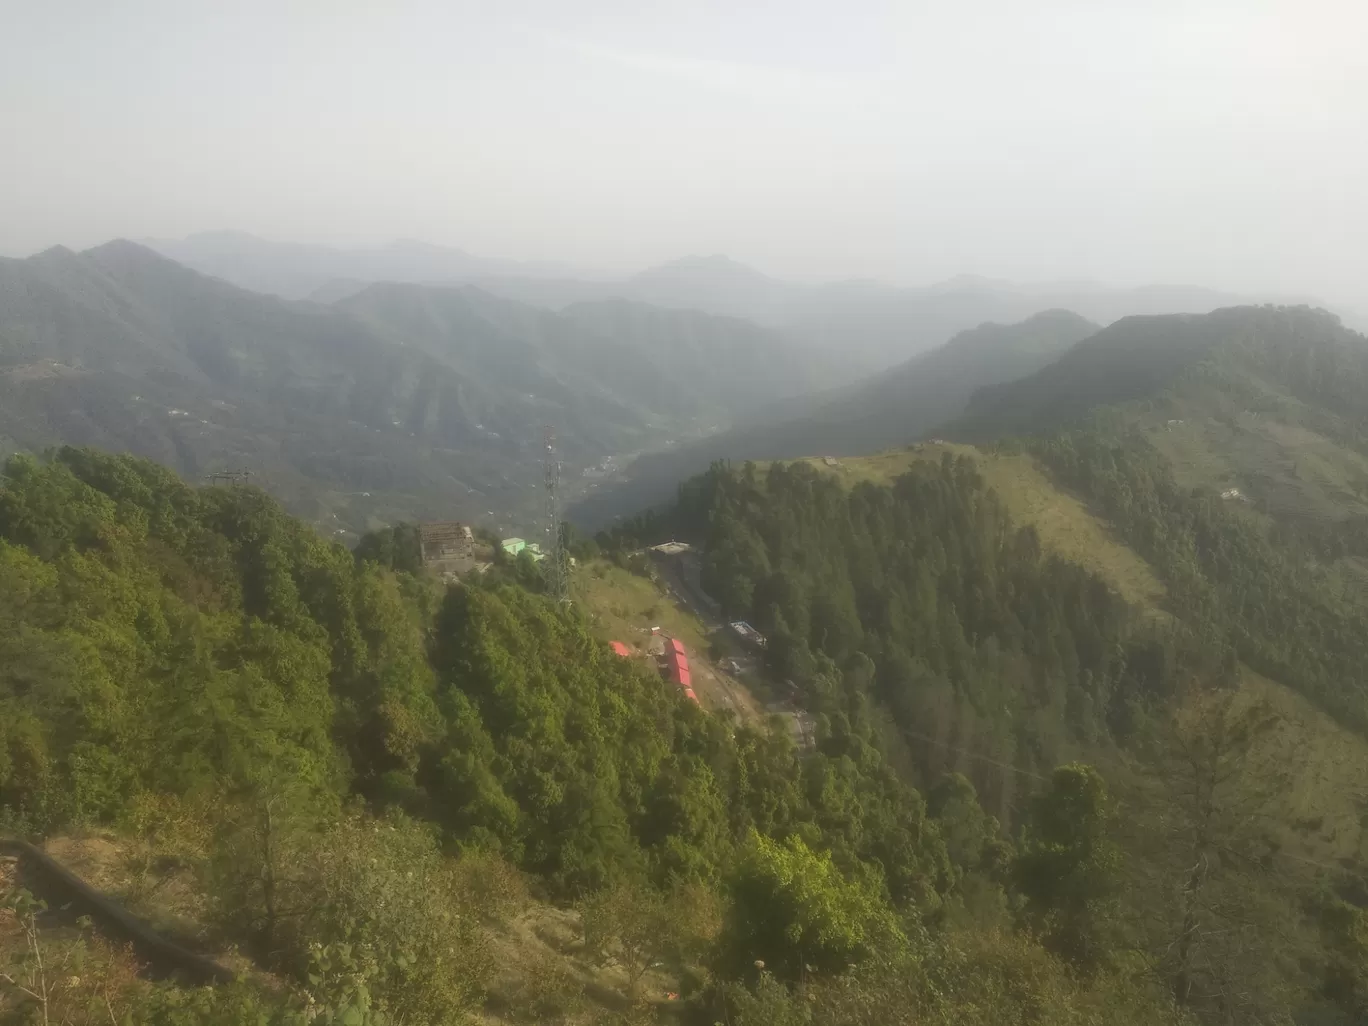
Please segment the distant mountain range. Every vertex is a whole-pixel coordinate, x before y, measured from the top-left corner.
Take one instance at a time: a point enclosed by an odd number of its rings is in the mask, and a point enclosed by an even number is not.
[[[590,280],[554,267],[504,264],[414,242],[354,251],[276,244],[226,232],[156,244],[193,261],[206,275],[123,239],[79,254],[59,247],[25,260],[0,260],[0,450],[34,449],[64,441],[127,450],[163,461],[189,477],[246,467],[302,515],[347,530],[407,517],[490,516],[525,525],[539,513],[543,423],[555,427],[578,517],[592,524],[655,502],[711,460],[857,454],[912,441],[953,420],[977,436],[1006,433],[1147,387],[1169,346],[1172,325],[1223,325],[1229,313],[1199,316],[1234,297],[1194,288],[1115,289],[1074,282],[1027,286],[965,276],[919,290],[856,282],[811,286],[779,281],[722,257],[689,258],[618,280]],[[1089,372],[1090,341],[1049,367],[1076,342],[1135,335],[1136,364],[1103,360]],[[1014,391],[1007,384],[1023,377],[1043,391]]]
[[[539,509],[543,423],[554,427],[569,474],[615,456],[724,428],[752,406],[808,391],[827,377],[833,362],[770,331],[741,321],[694,312],[656,310],[618,301],[579,305],[559,313],[523,305],[467,287],[376,284],[331,306],[262,295],[195,272],[132,242],[119,240],[79,254],[59,247],[25,260],[0,260],[0,449],[36,449],[59,443],[88,444],[150,456],[191,477],[244,467],[304,516],[353,529],[396,518],[500,514]]]
[[[1345,326],[1336,315],[1309,306],[1229,307],[1208,313],[1129,316],[1102,329],[1070,312],[1052,311],[1010,326],[988,325],[957,335],[950,343],[851,387],[780,403],[734,429],[666,453],[646,454],[628,468],[624,479],[586,496],[573,512],[583,524],[595,527],[670,499],[676,481],[705,469],[713,460],[763,460],[864,455],[933,437],[980,443],[1057,431],[1102,415],[1119,431],[1140,432],[1172,462],[1176,478],[1186,486],[1232,491],[1271,513],[1316,522],[1368,513],[1368,339]]]
[[[181,239],[137,239],[141,244],[181,264],[249,290],[295,299],[311,298],[316,292],[328,299],[377,281],[448,284],[501,275],[525,277],[585,277],[585,272],[562,265],[498,260],[474,256],[461,250],[412,240],[398,240],[379,246],[350,249],[320,245],[270,241],[234,230],[197,233]]]
[[[411,242],[358,250],[270,242],[238,233],[213,232],[178,240],[150,240],[149,245],[173,259],[247,289],[330,303],[358,292],[371,282],[465,283],[518,302],[554,310],[584,302],[616,299],[745,319],[779,331],[802,343],[840,351],[850,379],[887,367],[947,341],[958,332],[987,323],[1011,324],[1049,309],[1067,309],[1102,325],[1130,315],[1186,312],[1199,313],[1252,301],[1250,297],[1187,286],[1156,286],[1122,289],[1085,281],[1026,285],[966,275],[925,287],[901,288],[867,280],[811,285],[778,280],[721,255],[687,257],[631,275],[609,278],[544,264],[516,264],[475,257],[461,251]]]

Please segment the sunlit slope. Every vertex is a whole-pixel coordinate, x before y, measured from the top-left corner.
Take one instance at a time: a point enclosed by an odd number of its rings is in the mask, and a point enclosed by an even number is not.
[[[1275,518],[1311,524],[1368,513],[1368,339],[1344,327],[1334,315],[1310,308],[1239,307],[1207,314],[1130,318],[1117,322],[1071,349],[1063,358],[1025,379],[977,392],[964,418],[944,429],[947,437],[977,442],[1008,436],[1044,435],[1098,418],[1110,429],[1139,430],[1171,461],[1173,474],[1181,486],[1235,490],[1252,508]]]
[[[1368,512],[1368,459],[1357,445],[1352,423],[1277,390],[1276,384],[1247,373],[1240,375],[1242,389],[1237,392],[1216,386],[1208,373],[1182,381],[1150,408],[1132,408],[1125,413],[1169,460],[1176,480],[1187,487],[1233,488],[1273,517],[1336,519]]]
[[[621,640],[633,653],[632,657],[652,661],[650,627],[658,626],[664,636],[680,639],[686,648],[693,673],[693,684],[702,705],[711,711],[729,710],[744,722],[758,722],[764,718],[764,708],[741,681],[721,669],[711,657],[710,629],[691,611],[673,598],[659,583],[602,560],[593,560],[579,567],[571,577],[571,597],[589,619],[592,631],[604,640]],[[662,680],[662,688],[674,686]]]
[[[968,445],[938,441],[859,458],[840,460],[833,466],[819,457],[803,461],[852,483],[863,480],[888,485],[917,461],[939,461],[946,453],[971,457],[987,482],[1000,497],[1015,521],[1035,527],[1045,548],[1102,576],[1128,601],[1149,608],[1160,608],[1166,591],[1151,567],[1131,550],[1116,540],[1104,523],[1092,514],[1079,500],[1055,487],[1030,455],[995,453]]]
[[[1263,703],[1277,716],[1277,727],[1254,746],[1247,769],[1256,780],[1283,776],[1285,784],[1272,799],[1269,811],[1279,825],[1276,834],[1286,855],[1322,863],[1335,862],[1359,855],[1365,839],[1362,820],[1368,793],[1363,782],[1368,779],[1368,740],[1341,725],[1300,694],[1246,669],[1236,701],[1237,708]]]
[[[1271,779],[1275,773],[1286,781],[1266,807],[1269,828],[1285,857],[1310,870],[1356,855],[1362,843],[1361,815],[1368,793],[1360,783],[1368,778],[1368,740],[1339,724],[1300,693],[1245,668],[1235,700],[1236,710],[1263,703],[1276,717],[1276,728],[1259,738],[1250,754],[1249,769],[1257,779]],[[1114,536],[1107,524],[1075,497],[1055,486],[1030,455],[991,452],[968,445],[936,442],[830,464],[818,457],[802,461],[852,484],[863,480],[888,485],[918,461],[939,460],[947,453],[970,457],[1018,523],[1034,525],[1045,549],[1098,573],[1127,599],[1148,609],[1161,610],[1166,590],[1150,565]],[[1220,448],[1212,448],[1212,459],[1223,459]]]

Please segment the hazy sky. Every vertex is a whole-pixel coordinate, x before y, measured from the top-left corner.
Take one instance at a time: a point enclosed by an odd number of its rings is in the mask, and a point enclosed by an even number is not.
[[[167,236],[224,227],[298,241],[363,242],[410,236],[490,255],[630,269],[688,253],[724,252],[775,274],[808,278],[872,276],[917,283],[965,272],[1024,279],[1091,276],[1124,283],[1159,281],[1306,292],[1353,304],[1368,298],[1368,4],[1360,0],[1080,0],[901,0],[725,0],[256,1],[0,0],[0,251],[19,256],[58,242],[80,247],[115,236]]]

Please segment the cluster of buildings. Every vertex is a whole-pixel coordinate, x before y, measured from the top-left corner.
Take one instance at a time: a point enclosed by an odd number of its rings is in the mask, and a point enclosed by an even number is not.
[[[676,638],[668,638],[665,644],[663,657],[660,661],[661,673],[678,688],[683,696],[695,704],[699,704],[699,700],[692,687],[691,674],[685,648],[682,642]],[[609,643],[614,652],[621,657],[630,657],[632,653],[628,646],[622,642],[614,640]],[[653,628],[652,633],[657,634],[660,628]]]
[[[684,646],[677,638],[670,638],[666,647],[666,675],[681,691],[684,697],[698,705],[698,699],[691,685],[691,675]]]
[[[528,543],[523,538],[513,537],[502,540],[502,549],[510,558],[514,558],[524,551],[528,552],[532,559],[538,562],[545,558],[545,553],[542,552],[538,543]]]

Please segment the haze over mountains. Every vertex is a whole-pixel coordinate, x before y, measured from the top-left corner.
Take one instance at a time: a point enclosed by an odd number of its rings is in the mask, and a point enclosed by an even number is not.
[[[1049,310],[1012,325],[986,324],[961,332],[945,344],[852,385],[789,400],[760,411],[734,429],[698,440],[669,453],[649,454],[627,469],[628,481],[588,497],[576,507],[576,515],[595,525],[672,497],[676,482],[705,470],[713,460],[764,460],[865,454],[911,442],[962,412],[977,388],[1010,381],[1044,367],[1074,345],[1098,330],[1098,325],[1066,310]]]
[[[199,233],[179,239],[141,239],[136,241],[179,263],[247,289],[293,299],[309,298],[321,289],[356,288],[373,281],[448,283],[498,275],[545,277],[582,276],[586,273],[561,265],[482,258],[457,249],[404,238],[379,246],[349,249],[298,243],[269,241],[238,231],[214,231]]]
[[[1279,296],[1250,297],[1192,286],[1112,287],[1089,281],[1023,284],[966,275],[924,287],[904,288],[873,281],[848,281],[814,285],[779,280],[721,255],[685,257],[635,274],[608,277],[544,265],[516,265],[474,257],[461,251],[403,241],[379,248],[353,250],[270,242],[238,233],[212,232],[177,240],[152,240],[147,244],[175,260],[245,288],[286,296],[332,302],[379,280],[428,284],[461,282],[533,306],[559,310],[576,303],[611,298],[740,318],[778,330],[804,343],[837,350],[854,373],[876,371],[943,343],[956,333],[989,322],[1011,324],[1048,309],[1067,309],[1102,325],[1128,315],[1203,311]]]
[[[530,308],[469,288],[375,285],[332,307],[254,293],[185,268],[135,243],[119,240],[79,254],[58,247],[28,259],[0,261],[0,441],[8,451],[72,442],[128,450],[160,460],[191,477],[242,467],[306,515],[362,530],[370,517],[506,515],[538,503],[543,424],[554,425],[570,473],[610,457],[722,427],[756,402],[802,393],[824,379],[833,362],[760,327],[700,313],[653,311],[613,302],[559,312]]]
[[[1121,315],[1207,311],[1238,298],[1199,288],[1112,289],[1084,282],[1027,286],[967,276],[917,290],[864,282],[806,285],[780,281],[723,257],[686,258],[624,278],[593,278],[551,266],[485,260],[456,250],[410,242],[357,250],[266,242],[240,233],[221,232],[153,243],[191,268],[122,239],[80,254],[60,248],[0,265],[0,351],[5,362],[0,438],[6,449],[35,449],[58,443],[92,444],[151,456],[192,477],[228,469],[248,469],[299,512],[343,531],[398,517],[485,515],[509,524],[537,519],[543,424],[555,428],[579,519],[594,524],[669,497],[676,482],[717,460],[855,454],[903,444],[960,415],[976,389],[1024,378]]]

